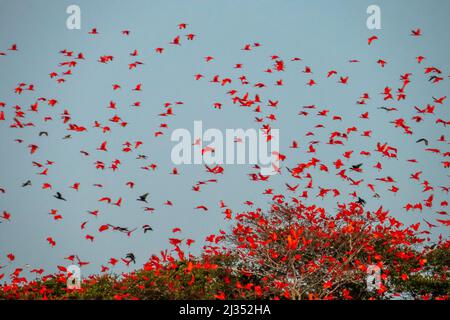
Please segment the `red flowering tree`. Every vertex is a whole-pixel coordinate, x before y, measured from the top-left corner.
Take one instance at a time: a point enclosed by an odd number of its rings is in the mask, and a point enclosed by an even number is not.
[[[427,257],[430,253],[430,249],[425,247],[420,249],[423,242],[418,224],[406,227],[380,207],[376,212],[368,212],[358,203],[339,205],[338,212],[333,215],[326,213],[324,209],[316,206],[306,206],[298,202],[293,205],[281,202],[272,205],[270,212],[257,211],[242,213],[236,217],[237,223],[228,239],[231,244],[229,251],[236,259],[236,269],[259,279],[264,283],[260,296],[265,297],[296,299],[349,299],[390,298],[395,295],[414,296],[410,279],[416,279],[416,284],[420,283],[420,279],[434,279],[428,290],[418,290],[420,294],[443,298],[448,296],[450,286],[447,278],[448,268],[442,266],[442,256],[433,266],[428,263]],[[368,269],[372,272],[379,270],[380,282],[374,280],[375,290],[367,290]],[[448,244],[441,241],[438,245],[448,257]]]
[[[260,299],[389,299],[397,295],[405,298],[428,299],[448,299],[450,292],[449,270],[450,262],[450,241],[441,240],[436,244],[429,246],[421,236],[427,236],[428,230],[421,231],[419,224],[405,226],[381,208],[374,212],[366,211],[359,203],[340,204],[336,213],[332,214],[317,206],[307,206],[299,202],[288,204],[281,201],[272,204],[269,211],[257,210],[236,215],[234,224],[229,233],[222,231],[217,235],[210,235],[201,255],[197,257],[185,253],[183,249],[190,239],[169,239],[172,249],[153,255],[141,269],[118,276],[105,273],[91,276],[83,280],[81,290],[66,289],[67,274],[60,268],[60,273],[49,275],[30,281],[21,275],[21,268],[17,269],[10,275],[11,281],[0,286],[0,299]],[[373,290],[368,290],[367,282],[368,270],[379,271],[380,281],[375,281]]]

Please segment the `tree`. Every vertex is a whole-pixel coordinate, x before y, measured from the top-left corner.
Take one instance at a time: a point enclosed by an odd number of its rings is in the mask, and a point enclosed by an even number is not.
[[[334,215],[317,206],[307,206],[299,202],[286,203],[281,200],[272,204],[267,212],[258,209],[238,214],[230,231],[208,236],[200,256],[186,255],[182,248],[187,240],[170,238],[172,248],[150,258],[141,269],[119,275],[105,273],[90,276],[82,281],[81,290],[71,290],[66,287],[67,274],[62,272],[30,281],[20,275],[20,268],[11,274],[11,283],[0,285],[0,299],[219,299],[390,299],[394,297],[421,299],[448,299],[450,292],[449,270],[450,264],[450,241],[440,238],[438,243],[432,244],[422,237],[428,234],[427,230],[420,231],[420,223],[406,227],[381,207],[375,212],[366,211],[360,203],[341,204]],[[368,290],[367,279],[369,269],[380,270],[380,279],[375,290]]]
[[[236,217],[237,222],[228,238],[230,245],[229,252],[236,257],[236,269],[264,280],[266,289],[263,293],[264,297],[283,297],[293,299],[317,298],[322,299],[369,299],[373,298],[386,299],[400,294],[411,293],[415,286],[421,287],[416,294],[448,295],[448,281],[442,273],[448,272],[448,266],[439,268],[441,279],[446,283],[439,286],[439,290],[434,290],[429,286],[422,287],[416,280],[416,285],[408,285],[413,279],[429,279],[429,263],[427,249],[419,249],[422,242],[417,224],[407,227],[391,216],[380,207],[376,212],[366,212],[361,204],[355,202],[347,205],[339,205],[338,212],[334,215],[326,213],[324,209],[316,206],[306,206],[296,201],[294,205],[281,202],[273,203],[269,212],[256,211],[243,213]],[[366,280],[369,265],[380,269],[381,281],[374,292],[368,290]],[[445,254],[448,263],[448,241]]]

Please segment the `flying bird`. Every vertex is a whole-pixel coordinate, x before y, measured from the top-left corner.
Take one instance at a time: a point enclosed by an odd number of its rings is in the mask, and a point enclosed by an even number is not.
[[[139,197],[137,200],[137,201],[141,201],[147,203],[147,198],[149,194],[150,193],[146,193],[140,196]]]
[[[60,200],[67,201],[62,195],[60,192],[55,192],[57,193],[53,196],[57,199]]]

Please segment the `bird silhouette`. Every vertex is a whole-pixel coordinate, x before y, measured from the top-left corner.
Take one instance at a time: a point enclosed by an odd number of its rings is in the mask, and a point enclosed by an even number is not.
[[[144,233],[146,233],[148,231],[153,231],[153,228],[149,225],[147,224],[142,226]]]
[[[364,207],[366,203],[367,202],[363,199],[359,197],[358,198],[357,203],[358,203],[362,206]]]
[[[22,184],[22,188],[23,187],[31,186],[32,184],[31,180],[27,180],[26,182]]]
[[[150,193],[146,193],[140,196],[139,197],[137,200],[137,201],[141,201],[147,203],[147,198],[149,194]]]
[[[53,196],[57,199],[60,200],[67,201],[62,195],[60,192],[55,192],[57,193]]]
[[[128,259],[135,264],[136,262],[134,253],[127,253],[125,258]]]
[[[428,146],[428,142],[429,143],[427,139],[423,138],[419,139],[415,142],[418,143],[422,142],[427,146]]]

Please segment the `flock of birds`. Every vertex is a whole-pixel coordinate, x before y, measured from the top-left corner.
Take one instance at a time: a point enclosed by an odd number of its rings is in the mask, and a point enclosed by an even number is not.
[[[445,130],[450,121],[443,118],[447,113],[447,99],[442,84],[448,81],[449,75],[439,66],[426,65],[427,56],[410,57],[421,72],[408,71],[400,75],[399,87],[370,88],[355,99],[355,118],[344,117],[336,108],[324,109],[314,104],[302,106],[296,111],[273,96],[267,97],[265,90],[268,86],[281,87],[285,85],[284,75],[289,68],[303,78],[305,87],[320,86],[320,82],[333,81],[338,86],[349,86],[352,80],[348,75],[333,69],[324,74],[319,74],[300,57],[283,58],[275,54],[268,57],[267,66],[260,72],[274,79],[272,83],[251,79],[246,73],[246,66],[237,60],[231,71],[242,73],[237,77],[220,74],[196,73],[191,81],[204,82],[204,86],[214,86],[224,91],[229,100],[212,102],[210,108],[219,113],[226,108],[236,108],[236,112],[246,112],[270,141],[272,128],[277,128],[278,115],[286,113],[296,116],[300,124],[319,122],[303,136],[289,142],[289,147],[276,154],[280,161],[280,166],[271,168],[280,175],[265,176],[260,173],[258,165],[253,165],[245,179],[260,185],[262,193],[268,200],[310,201],[319,205],[326,197],[337,203],[348,196],[363,206],[376,200],[382,209],[384,193],[412,193],[412,189],[399,185],[397,177],[383,174],[385,163],[396,160],[399,166],[407,166],[410,170],[409,183],[421,186],[423,195],[409,195],[410,202],[404,204],[404,212],[424,212],[416,226],[424,227],[423,232],[431,235],[431,229],[450,226],[447,210],[449,185],[437,185],[424,175],[419,166],[426,165],[448,177],[446,171],[450,166],[448,143]],[[153,136],[146,141],[128,139],[121,147],[122,156],[108,163],[104,154],[108,154],[110,146],[118,143],[107,138],[110,132],[132,126],[122,114],[126,112],[112,99],[106,108],[112,113],[107,119],[92,119],[92,123],[76,123],[69,107],[62,108],[64,101],[39,95],[39,85],[22,81],[13,89],[18,101],[0,101],[0,130],[26,131],[33,132],[41,139],[87,139],[86,132],[96,129],[106,136],[103,140],[91,142],[96,146],[88,150],[79,150],[80,157],[89,158],[97,171],[111,171],[112,175],[119,170],[124,161],[136,160],[138,171],[158,172],[159,164],[152,161],[151,156],[140,149],[143,145],[157,144],[162,136],[170,135],[171,119],[179,112],[187,112],[184,101],[166,102],[157,116],[161,120],[159,126],[153,130]],[[39,188],[48,192],[48,196],[60,201],[70,202],[69,192],[77,192],[82,188],[105,188],[101,182],[90,186],[82,181],[76,181],[67,189],[54,190],[59,176],[51,174],[57,163],[51,160],[40,160],[47,157],[41,151],[40,142],[30,133],[26,139],[18,138],[13,141],[26,149],[30,164],[35,170],[37,175],[17,184],[31,192]],[[150,223],[130,228],[107,222],[87,232],[89,224],[110,206],[122,207],[124,201],[136,201],[142,203],[144,212],[157,214],[160,206],[174,207],[174,198],[161,204],[153,203],[151,194],[138,192],[133,199],[115,198],[105,195],[98,199],[98,204],[88,204],[102,209],[90,209],[80,216],[80,225],[75,227],[85,231],[85,239],[93,243],[101,233],[109,231],[121,233],[128,237],[139,231],[145,234],[153,231],[156,226]],[[225,220],[232,221],[236,210],[229,207],[224,198],[212,211],[207,199],[201,199],[201,189],[210,184],[218,185],[226,170],[226,165],[218,164],[204,167],[204,179],[193,182],[191,193],[201,203],[193,209],[203,212],[222,212]],[[78,66],[88,59],[94,59],[101,64],[116,64],[113,54],[90,58],[81,52],[65,49],[59,52],[63,60],[48,75],[59,85],[70,85],[70,78],[76,76]],[[401,147],[373,138],[386,126],[392,126],[414,143],[414,152],[432,154],[434,162],[425,164],[414,158],[405,159],[401,152]],[[429,86],[442,86],[442,95],[428,97],[429,102],[423,107],[413,105],[397,107],[403,101],[408,101],[409,85],[421,77],[425,77]],[[163,47],[154,48],[154,54],[160,55],[175,47],[182,47],[191,41],[197,41],[197,35],[190,32],[188,24],[179,23],[178,34]],[[0,178],[0,234],[15,220],[15,212],[1,209],[3,205],[15,198]],[[119,258],[112,257],[100,267],[104,273],[121,261],[128,266],[136,261],[135,253],[130,252]],[[131,60],[126,68],[131,71],[145,66],[145,55],[132,48],[129,54]],[[316,185],[315,178],[318,174],[328,176],[329,181],[337,180],[346,185],[345,189]],[[15,258],[14,252],[0,252],[0,279],[4,277],[3,268],[13,265]],[[416,136],[415,126],[419,124],[437,128],[442,132],[437,136]],[[68,132],[63,137],[52,137],[48,128],[55,122],[61,122]],[[376,112],[385,112],[385,123],[379,123],[368,129],[365,123]],[[21,53],[20,45],[14,44],[5,50],[0,50],[0,60]],[[242,54],[257,54],[262,43],[252,42],[240,48]],[[80,260],[77,254],[68,253],[66,260],[81,266],[91,263]],[[36,100],[29,107],[21,104],[20,97],[37,94]],[[190,247],[195,239],[180,239],[173,237],[169,241],[176,246],[183,242]],[[371,35],[367,42],[369,51],[383,40]],[[372,96],[380,94],[385,104],[375,108],[371,102]],[[269,185],[272,179],[282,179],[285,189],[281,190]],[[48,213],[56,221],[64,218],[59,209],[53,209]],[[315,156],[320,148],[330,153],[329,159],[320,159]],[[125,90],[120,82],[112,82],[110,92]],[[45,240],[51,248],[57,246],[58,240],[49,235]],[[217,58],[207,55],[202,63],[214,66]],[[101,29],[94,28],[88,32],[91,37],[102,37]],[[131,90],[136,93],[144,91],[144,83],[137,83]],[[414,38],[423,37],[421,29],[414,29],[409,36]],[[171,171],[158,174],[181,175],[180,168],[174,167]],[[201,154],[214,153],[214,147],[204,146]],[[389,62],[381,58],[375,62],[384,69]],[[356,137],[366,139],[363,145],[352,144]],[[120,36],[131,37],[134,32],[123,29]],[[255,204],[253,200],[247,200],[242,204],[251,209]],[[130,108],[142,108],[141,101],[133,101]],[[129,180],[124,187],[134,190],[136,183]],[[42,275],[44,268],[33,268],[31,272]],[[366,63],[352,58],[348,63],[354,65]],[[11,275],[17,277],[24,268],[17,268]],[[341,129],[326,131],[330,123]],[[375,179],[364,173],[371,170],[376,173]],[[308,157],[308,161],[298,162],[300,155]],[[337,147],[347,148],[343,153],[335,152]],[[173,234],[181,233],[181,228],[173,228]],[[58,228],[52,224],[47,231],[52,234],[51,228]],[[326,139],[315,138],[325,133]],[[82,210],[82,204],[72,203]],[[60,272],[66,267],[58,265]],[[198,138],[193,144],[201,144]],[[446,231],[440,238],[448,236]],[[413,113],[411,117],[401,116]]]

